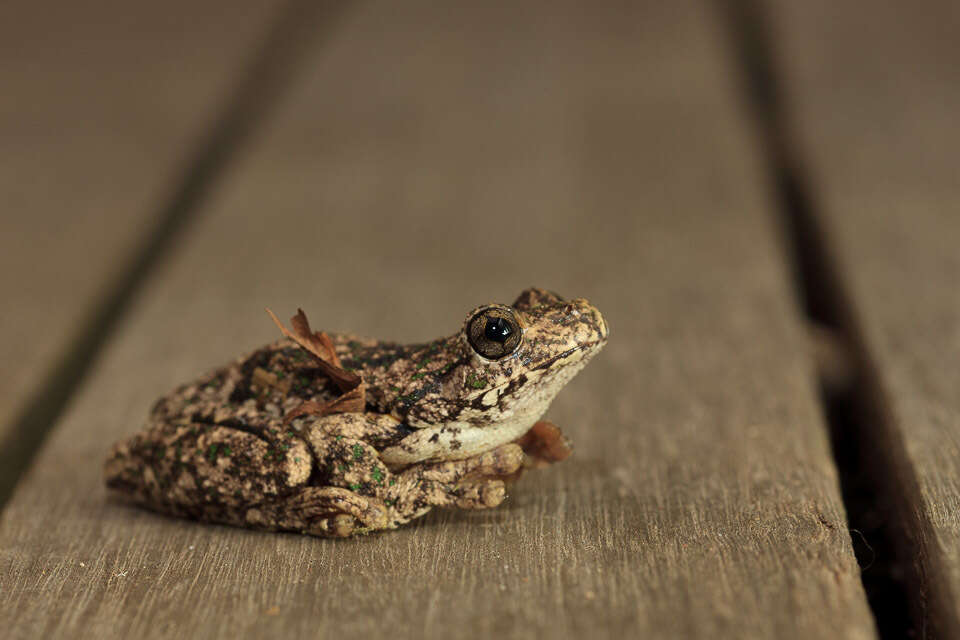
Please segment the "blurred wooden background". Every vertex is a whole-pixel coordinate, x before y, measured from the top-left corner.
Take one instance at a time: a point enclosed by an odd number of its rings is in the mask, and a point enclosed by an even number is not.
[[[443,637],[448,638],[839,638],[960,637],[960,214],[960,52],[957,3],[731,1],[478,3],[247,1],[54,3],[16,0],[0,5],[0,294],[0,490],[0,624],[9,638]],[[317,327],[413,341],[452,333],[475,304],[509,300],[530,284],[591,299],[612,326],[609,346],[560,396],[549,414],[578,445],[572,459],[519,482],[502,508],[483,513],[438,512],[400,531],[345,542],[259,533],[168,519],[110,501],[101,483],[100,465],[111,442],[140,428],[152,400],[180,382],[276,336],[262,307],[290,312],[302,305]],[[811,335],[829,335],[850,374],[838,381],[818,369]]]

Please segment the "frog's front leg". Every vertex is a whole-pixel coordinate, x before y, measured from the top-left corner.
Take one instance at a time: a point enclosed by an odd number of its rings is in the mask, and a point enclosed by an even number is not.
[[[368,413],[325,416],[313,424],[306,435],[317,462],[318,483],[348,490],[373,504],[382,504],[389,512],[388,522],[383,526],[373,527],[367,522],[354,521],[354,527],[369,530],[373,528],[394,528],[425,513],[435,506],[451,506],[470,509],[495,507],[505,498],[505,486],[501,478],[515,473],[523,464],[523,453],[518,445],[508,444],[467,459],[429,464],[415,464],[395,473],[382,461],[379,451],[409,434],[409,430],[389,416]],[[350,529],[342,522],[337,525],[340,530]]]
[[[511,476],[521,468],[524,458],[523,450],[516,444],[506,444],[484,453],[469,458],[430,464],[413,465],[399,474],[390,492],[395,511],[407,520],[418,515],[425,506],[452,506],[465,509],[483,509],[498,506],[505,497],[505,485],[502,478]]]

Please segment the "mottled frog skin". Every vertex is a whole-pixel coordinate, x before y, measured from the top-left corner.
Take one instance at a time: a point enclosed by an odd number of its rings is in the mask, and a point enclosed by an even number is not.
[[[528,460],[516,441],[532,430],[556,394],[605,345],[609,329],[599,311],[584,299],[567,300],[542,289],[526,289],[512,305],[485,305],[472,310],[459,333],[424,344],[403,345],[343,335],[329,336],[343,368],[361,377],[365,394],[362,411],[315,416],[290,413],[307,403],[322,405],[340,396],[340,391],[313,355],[288,338],[270,344],[162,397],[151,410],[145,430],[114,447],[104,467],[107,485],[146,507],[168,514],[233,525],[338,537],[396,527],[440,505],[471,509],[497,506],[505,497],[504,479],[515,476]]]

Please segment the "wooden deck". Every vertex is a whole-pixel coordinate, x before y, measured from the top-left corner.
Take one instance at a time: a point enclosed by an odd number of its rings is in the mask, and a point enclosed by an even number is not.
[[[234,638],[238,637],[445,638],[835,638],[960,637],[960,376],[960,251],[960,225],[958,12],[946,1],[907,13],[888,2],[865,11],[828,2],[450,3],[167,2],[148,7],[98,2],[67,10],[17,0],[0,8],[0,180],[7,209],[0,220],[0,289],[8,303],[0,321],[0,486],[10,486],[0,521],[0,626],[10,638]],[[454,332],[470,307],[512,297],[530,284],[591,298],[612,326],[609,347],[559,396],[549,414],[577,443],[573,458],[518,482],[504,506],[488,512],[437,511],[401,531],[344,541],[255,532],[164,518],[109,500],[99,473],[109,444],[139,429],[153,400],[171,387],[277,335],[262,307],[291,312],[301,305],[317,327],[414,341]],[[810,338],[812,323],[827,328],[854,371],[839,387],[819,374]]]

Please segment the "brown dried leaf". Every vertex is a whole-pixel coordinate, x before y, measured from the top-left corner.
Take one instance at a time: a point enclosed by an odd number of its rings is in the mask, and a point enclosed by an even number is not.
[[[342,369],[342,365],[338,356],[336,353],[335,348],[331,339],[325,332],[315,332],[314,336],[317,341],[329,355],[331,364]]]
[[[337,386],[343,392],[348,392],[356,388],[362,382],[360,377],[343,369],[335,351],[332,341],[327,334],[321,332],[313,333],[310,328],[307,318],[302,310],[298,308],[298,314],[290,320],[294,331],[288,330],[270,309],[265,309],[284,336],[292,340],[316,358],[319,366],[323,371]]]
[[[366,407],[366,385],[362,383],[356,387],[337,398],[327,403],[326,413],[348,413],[363,412]]]
[[[303,310],[298,308],[298,313],[291,320],[291,325],[298,338],[302,339],[301,345],[316,356],[335,366],[340,367],[341,365],[331,340],[325,333],[312,331],[307,318]]]
[[[366,387],[362,382],[359,386],[328,402],[323,404],[313,401],[306,401],[286,414],[283,421],[284,427],[296,418],[305,415],[312,415],[319,417],[331,414],[361,412],[366,408],[365,393]]]

